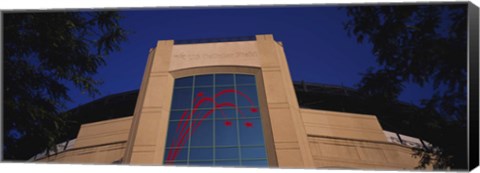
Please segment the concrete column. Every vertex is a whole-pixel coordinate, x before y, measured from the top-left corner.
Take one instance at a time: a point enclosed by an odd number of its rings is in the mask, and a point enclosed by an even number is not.
[[[172,39],[171,40],[159,41],[154,49],[150,53],[144,76],[138,98],[132,123],[132,129],[128,141],[124,161],[125,163],[134,164],[163,164],[164,149],[170,109],[170,100],[172,95],[174,79],[168,71],[170,63],[170,58],[172,53],[173,43]]]
[[[261,69],[264,82],[264,88],[266,95],[266,99],[272,127],[274,144],[279,168],[280,167],[310,168],[314,167],[313,161],[308,144],[307,138],[302,119],[299,112],[299,108],[285,56],[281,45],[274,40],[272,35],[257,35],[257,45],[261,63]]]

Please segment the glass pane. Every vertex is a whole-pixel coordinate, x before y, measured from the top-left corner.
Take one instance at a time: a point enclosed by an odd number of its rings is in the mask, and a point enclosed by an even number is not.
[[[239,159],[239,152],[237,147],[233,148],[216,148],[215,151],[215,158],[218,159]]]
[[[237,140],[237,120],[234,120],[231,119],[227,120],[216,120],[215,123],[215,142],[216,146],[236,146],[238,145]]]
[[[231,119],[236,118],[236,114],[235,109],[227,108],[218,108],[220,109],[216,109],[215,113],[216,119]]]
[[[262,127],[260,119],[246,119],[242,120],[239,120],[240,126],[239,125],[240,135],[240,143],[242,146],[245,145],[262,145],[264,144]]]
[[[213,146],[213,121],[211,120],[193,120],[192,123],[192,132],[190,147],[196,146]]]
[[[172,121],[174,122],[170,122],[167,133],[167,140],[166,147],[179,147],[188,146],[188,132],[189,122],[187,121]]]
[[[174,161],[180,161],[184,160],[185,161],[187,160],[187,156],[188,150],[187,148],[177,148],[173,149],[167,149],[165,152],[164,157],[165,163],[172,163]]]
[[[258,107],[252,107],[250,108],[240,108],[239,111],[239,117],[242,118],[247,118],[258,117],[256,118],[260,117],[260,113]]]
[[[178,111],[171,111],[170,116],[170,120],[180,120],[184,119],[183,120],[187,119],[190,113],[190,110],[182,110]]]
[[[236,83],[237,85],[248,84],[255,84],[255,77],[253,75],[237,74],[236,75]]]
[[[200,88],[195,88],[194,97],[193,104],[194,102],[193,109],[198,108],[213,108],[213,87],[209,87],[205,88],[204,87]]]
[[[217,166],[239,166],[240,164],[238,160],[233,160],[235,161],[216,161],[215,164]]]
[[[233,108],[231,107],[235,105],[235,92],[234,87],[216,87],[215,90],[215,97],[216,107],[219,108]]]
[[[193,161],[189,163],[189,165],[196,166],[213,166],[213,161]]]
[[[242,160],[242,165],[248,167],[268,167],[268,163],[267,160],[258,160],[248,161]]]
[[[213,75],[197,75],[199,76],[195,76],[195,85],[196,87],[201,86],[213,86]]]
[[[197,160],[197,161],[204,160],[209,160],[213,159],[213,149],[211,148],[191,148],[190,150],[190,154],[189,158],[191,162],[192,161]]]
[[[237,86],[237,90],[240,92],[237,97],[237,104],[239,107],[242,106],[256,107],[258,106],[258,102],[257,95],[256,86]]]
[[[171,109],[191,109],[191,107],[192,99],[191,101],[192,95],[192,89],[190,88],[182,88],[180,89],[174,89],[173,97],[172,101],[172,105]]]
[[[197,119],[199,120],[203,119],[204,120],[213,119],[213,114],[214,110],[212,109],[204,108],[200,108],[202,109],[199,109],[193,112],[194,113],[193,115],[193,119]]]
[[[264,147],[263,146],[261,147],[242,147],[241,149],[241,153],[242,159],[253,159],[262,158],[266,158],[266,152]]]
[[[192,87],[193,85],[193,77],[186,77],[182,78],[179,78],[175,80],[174,88],[175,87]]]
[[[219,86],[220,85],[233,85],[234,83],[233,74],[216,74],[215,77],[215,85]]]

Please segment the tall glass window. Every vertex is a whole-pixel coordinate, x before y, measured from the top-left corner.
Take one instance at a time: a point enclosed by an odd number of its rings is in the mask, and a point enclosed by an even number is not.
[[[256,88],[255,76],[243,74],[212,74],[208,75],[199,75],[181,78],[175,80],[166,145],[164,159],[164,164],[177,165],[233,166],[258,167],[263,167],[268,166],[267,158],[258,101],[258,96]]]

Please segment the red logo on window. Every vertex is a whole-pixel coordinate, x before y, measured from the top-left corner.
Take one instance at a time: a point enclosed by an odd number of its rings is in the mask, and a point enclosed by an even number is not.
[[[227,115],[219,108],[228,107],[235,108],[242,117],[246,117],[240,109],[237,109],[237,106],[233,102],[228,102],[216,103],[213,99],[226,94],[234,94],[243,98],[249,102],[252,107],[248,110],[253,113],[258,112],[258,109],[254,107],[252,100],[245,94],[237,90],[233,89],[226,89],[217,93],[212,97],[206,97],[204,93],[202,92],[197,93],[194,99],[194,107],[189,115],[190,110],[186,110],[182,115],[179,122],[177,124],[176,130],[175,130],[178,134],[175,138],[170,145],[170,147],[176,148],[169,151],[166,159],[166,163],[171,163],[175,160],[182,149],[186,142],[188,131],[192,128],[190,136],[196,131],[203,121],[207,118],[217,109],[219,109],[220,113],[223,117],[227,118]],[[202,115],[197,116],[194,121],[192,120],[199,107],[205,102],[210,102],[214,104],[215,110],[214,107],[207,112]],[[253,123],[248,121],[243,124],[247,129],[253,127]],[[229,127],[234,124],[230,121],[225,119],[224,126]],[[190,126],[187,125],[192,121]]]

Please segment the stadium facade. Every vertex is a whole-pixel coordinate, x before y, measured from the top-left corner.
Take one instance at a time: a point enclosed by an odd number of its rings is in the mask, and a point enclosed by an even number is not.
[[[418,165],[418,158],[412,157],[412,147],[428,147],[428,143],[419,139],[385,130],[375,115],[311,109],[299,106],[298,91],[319,88],[301,83],[293,84],[290,74],[282,43],[275,41],[272,35],[259,35],[232,39],[185,41],[161,40],[150,51],[140,90],[125,93],[109,99],[110,105],[126,99],[132,109],[128,115],[108,115],[109,118],[91,121],[82,125],[72,139],[58,145],[55,151],[47,151],[31,158],[36,162],[96,163],[100,164],[119,163],[138,165],[175,165],[255,167],[306,168],[388,169],[412,169]],[[118,104],[113,109],[123,110],[127,108]],[[133,93],[136,97],[127,97]]]

